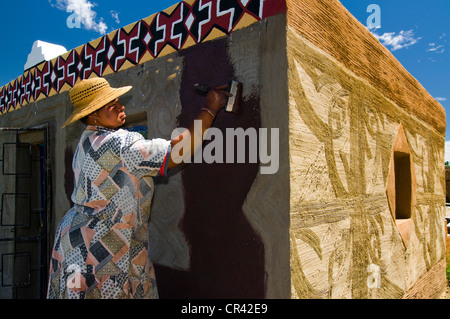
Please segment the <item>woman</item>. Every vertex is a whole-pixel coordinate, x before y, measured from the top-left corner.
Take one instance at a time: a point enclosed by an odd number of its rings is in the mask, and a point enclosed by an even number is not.
[[[50,264],[50,275],[47,298],[158,298],[154,269],[148,259],[147,246],[147,225],[153,193],[153,176],[167,174],[167,170],[175,167],[181,160],[171,155],[171,148],[181,141],[190,143],[194,153],[201,143],[190,140],[193,135],[193,127],[186,130],[177,138],[171,141],[160,139],[145,140],[139,133],[129,132],[120,128],[126,121],[125,107],[118,102],[118,97],[129,91],[131,87],[112,88],[104,78],[94,78],[81,81],[70,90],[69,95],[73,108],[73,112],[66,121],[63,127],[80,120],[86,125],[74,154],[73,163],[75,182],[72,198],[74,205],[65,215],[57,228]],[[223,107],[229,94],[217,87],[208,93],[205,106],[197,115],[196,120],[201,120],[203,132],[211,126],[218,110]]]

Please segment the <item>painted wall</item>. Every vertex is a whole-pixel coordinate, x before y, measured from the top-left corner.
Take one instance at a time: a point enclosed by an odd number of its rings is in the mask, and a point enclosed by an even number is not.
[[[286,9],[283,2],[238,1],[225,4],[219,9],[229,12],[220,17],[215,16],[217,3],[212,1],[202,9],[197,1],[187,1],[70,51],[66,54],[36,67],[0,90],[1,111],[0,126],[27,127],[49,122],[51,130],[53,193],[53,214],[50,229],[50,239],[59,221],[71,205],[70,198],[73,182],[71,160],[83,127],[80,122],[60,130],[65,118],[72,110],[66,91],[77,81],[85,77],[101,75],[106,77],[112,86],[132,85],[133,89],[123,100],[127,113],[127,125],[146,124],[149,137],[169,138],[175,128],[188,126],[204,104],[204,98],[194,91],[194,83],[205,83],[215,86],[235,79],[244,83],[241,114],[237,115],[220,112],[213,125],[225,133],[226,128],[282,128],[280,150],[283,154],[278,173],[270,176],[260,176],[260,163],[191,164],[171,171],[168,178],[157,178],[149,231],[149,244],[150,254],[155,266],[161,298],[244,298],[289,297],[289,239],[287,229],[289,214],[288,178],[287,115],[286,50],[284,32],[286,25],[285,15],[266,18]],[[167,32],[175,23],[178,27],[179,37]],[[208,16],[209,6],[213,6],[213,16]],[[280,61],[276,64],[270,63],[275,59]],[[284,186],[273,189],[276,184]]]

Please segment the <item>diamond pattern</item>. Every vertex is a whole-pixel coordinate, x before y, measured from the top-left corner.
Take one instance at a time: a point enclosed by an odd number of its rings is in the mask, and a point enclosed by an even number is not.
[[[114,167],[120,162],[120,158],[116,156],[110,151],[108,150],[101,156],[97,162],[102,168],[109,172],[111,172]]]
[[[46,97],[59,93],[65,83],[72,87],[79,79],[89,78],[92,74],[103,76],[107,70],[116,72],[122,69],[126,61],[131,62],[127,65],[135,65],[145,62],[144,56],[155,58],[164,54],[184,49],[188,39],[198,43],[205,41],[215,28],[227,34],[246,25],[245,20],[253,22],[258,21],[281,12],[285,9],[282,1],[274,0],[249,0],[243,1],[195,0],[181,2],[169,13],[163,11],[153,16],[150,20],[146,19],[140,20],[130,27],[120,29],[102,37],[99,41],[87,43],[80,50],[72,49],[64,58],[60,56],[49,61],[44,62],[43,66],[33,68],[25,72],[23,76],[0,88],[0,115],[35,101],[42,96]],[[25,78],[29,90],[18,90]]]
[[[118,187],[109,179],[105,179],[105,181],[101,184],[99,188],[103,195],[109,200],[119,191]]]
[[[125,245],[125,242],[119,237],[115,231],[111,230],[104,236],[103,236],[101,240],[105,247],[114,255],[118,253]]]
[[[121,130],[117,131],[88,126],[81,138],[74,156],[74,171],[80,172],[75,177],[75,188],[71,198],[75,205],[64,217],[58,226],[54,249],[52,253],[48,298],[90,298],[94,297],[109,298],[129,297],[134,298],[146,298],[150,296],[157,296],[154,274],[150,272],[151,266],[146,248],[147,236],[146,232],[153,189],[152,180],[147,176],[140,179],[140,175],[158,174],[166,161],[166,157],[170,148],[170,141],[160,139],[146,140],[140,134]],[[85,291],[78,292],[67,286],[71,269],[80,269],[87,287]],[[96,143],[95,149],[91,143]]]

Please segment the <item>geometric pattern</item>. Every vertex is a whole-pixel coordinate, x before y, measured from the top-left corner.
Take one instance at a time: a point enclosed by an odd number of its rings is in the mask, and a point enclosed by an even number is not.
[[[286,10],[285,1],[279,0],[189,0],[180,2],[168,9],[113,32],[70,51],[49,61],[44,62],[28,70],[21,76],[0,88],[0,115],[13,111],[25,105],[46,97],[66,91],[75,85],[78,81],[94,76],[102,76],[122,70],[191,46],[223,36],[258,21]]]
[[[167,174],[167,160],[170,155],[170,141],[159,139],[145,140],[139,133],[122,130],[112,130],[88,125],[82,135],[74,155],[73,164],[75,179],[75,186],[72,196],[73,206],[62,219],[57,228],[50,264],[50,275],[47,298],[158,298],[155,276],[152,265],[148,258],[147,245],[147,226],[150,215],[150,204],[153,194],[153,176]]]

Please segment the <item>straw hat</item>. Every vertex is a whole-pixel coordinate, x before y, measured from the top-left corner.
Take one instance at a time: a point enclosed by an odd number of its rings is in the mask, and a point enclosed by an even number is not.
[[[69,94],[70,100],[73,106],[73,113],[66,119],[65,124],[61,127],[64,127],[90,114],[129,91],[133,86],[128,86],[117,88],[111,88],[107,80],[98,76],[97,78],[85,79],[80,82],[70,89]]]

